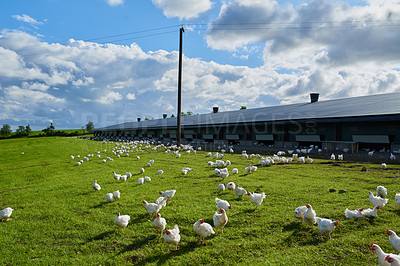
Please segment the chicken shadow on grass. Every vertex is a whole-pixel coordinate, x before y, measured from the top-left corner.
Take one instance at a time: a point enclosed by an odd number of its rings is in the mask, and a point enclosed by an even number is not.
[[[111,204],[108,202],[102,202],[98,204],[91,207],[92,208],[100,208],[107,204]]]
[[[145,245],[149,242],[155,240],[157,240],[159,237],[155,235],[150,235],[150,236],[140,239],[139,239],[131,244],[125,246],[118,254],[119,255],[126,252],[130,252],[130,251],[138,249]]]
[[[157,265],[163,265],[170,259],[176,256],[180,256],[185,254],[189,252],[193,252],[196,248],[198,248],[202,246],[196,241],[191,241],[193,242],[188,242],[184,244],[179,244],[178,246],[178,250],[174,251],[171,251],[167,253],[166,250],[168,246],[167,244],[163,243],[160,245],[163,253],[165,254],[159,255],[158,254],[153,256],[147,257],[143,260],[134,262],[137,265],[148,265],[148,263],[154,263]],[[173,245],[171,245],[171,248],[173,248]]]
[[[115,233],[115,230],[111,230],[109,231],[103,232],[94,237],[89,240],[89,242],[97,240],[101,240]]]
[[[148,213],[145,213],[138,215],[136,218],[131,220],[131,223],[136,223],[143,222],[148,220],[152,220],[151,221],[155,219],[155,217],[152,217],[152,219],[149,219],[149,215]]]
[[[297,222],[295,221],[285,225],[283,227],[283,231],[292,231],[292,234],[283,240],[288,246],[295,245],[303,245],[301,246],[310,245],[316,245],[327,241],[327,239],[326,238],[322,239],[320,238],[320,234],[318,230],[318,227],[316,226],[311,227],[310,225],[306,225],[303,223]]]

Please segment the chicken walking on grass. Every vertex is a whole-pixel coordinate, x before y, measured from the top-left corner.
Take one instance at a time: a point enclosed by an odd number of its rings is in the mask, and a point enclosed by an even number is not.
[[[345,214],[346,218],[349,219],[356,219],[364,217],[363,213],[361,212],[363,212],[363,208],[361,208],[351,211],[353,210],[348,210],[346,207]]]
[[[168,244],[168,248],[167,252],[170,252],[170,246],[171,244],[175,244],[175,248],[174,250],[175,252],[178,248],[178,244],[180,241],[180,232],[177,224],[176,223],[173,229],[166,230],[165,234],[164,235],[164,242]]]
[[[130,218],[130,216],[128,215],[120,215],[120,212],[118,212],[117,215],[114,220],[114,224],[118,226],[123,229],[125,229],[129,222]]]
[[[142,203],[143,203],[145,208],[149,214],[151,216],[149,217],[150,219],[152,218],[154,214],[158,213],[162,208],[162,206],[158,204],[154,203],[148,203],[147,201],[143,200]]]
[[[263,200],[266,196],[264,192],[262,193],[255,193],[247,192],[247,195],[251,196],[250,197],[250,202],[256,205],[256,208],[262,204]]]
[[[153,222],[153,225],[156,230],[157,228],[157,235],[163,236],[162,235],[164,230],[166,225],[167,225],[165,218],[162,218],[160,213],[157,213],[157,216]]]
[[[216,212],[215,213],[213,217],[213,222],[216,229],[216,234],[218,234],[218,229],[221,229],[221,234],[223,234],[223,229],[227,223],[228,222],[228,218],[226,212],[223,208],[220,208],[220,213]]]
[[[0,212],[0,221],[9,221],[10,219],[10,217],[14,209],[13,209],[9,207],[8,207],[4,209]]]
[[[324,218],[316,217],[316,221],[318,225],[318,229],[320,232],[321,240],[322,238],[322,234],[325,233],[328,235],[329,239],[331,239],[331,232],[338,226],[338,222],[337,221],[333,221],[329,219]]]
[[[310,204],[308,204],[306,205],[307,209],[304,214],[303,219],[303,221],[306,223],[304,224],[309,224],[314,225],[316,222],[316,212],[315,212]]]
[[[307,207],[305,206],[300,206],[296,208],[294,212],[294,216],[299,219],[299,222],[302,223],[305,211],[307,210]]]
[[[387,228],[386,233],[389,237],[389,240],[394,250],[396,250],[397,253],[400,253],[400,239],[394,231],[388,229]]]
[[[216,234],[215,233],[211,225],[205,222],[204,221],[203,219],[199,219],[193,226],[194,228],[194,232],[200,236],[200,243],[203,244],[206,237],[212,234]]]

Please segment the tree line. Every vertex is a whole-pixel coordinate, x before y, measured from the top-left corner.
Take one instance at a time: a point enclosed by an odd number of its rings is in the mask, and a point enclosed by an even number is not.
[[[49,136],[75,136],[85,134],[85,128],[87,132],[94,129],[94,123],[90,120],[86,125],[82,127],[82,132],[77,131],[69,133],[66,132],[61,130],[55,130],[55,127],[51,121],[51,125],[42,130],[43,133],[34,136],[36,137]],[[18,130],[17,128],[14,134],[13,133],[11,127],[9,124],[3,124],[2,128],[0,130],[0,137],[3,138],[8,138],[27,137],[31,136],[32,130],[30,126],[31,125],[23,126],[18,126]]]

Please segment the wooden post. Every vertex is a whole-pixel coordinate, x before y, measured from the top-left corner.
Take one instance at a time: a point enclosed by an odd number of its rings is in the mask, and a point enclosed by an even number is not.
[[[181,144],[181,91],[182,67],[182,51],[183,35],[184,29],[182,26],[180,29],[180,34],[179,53],[179,61],[178,80],[178,105],[177,124],[177,145],[180,146]]]

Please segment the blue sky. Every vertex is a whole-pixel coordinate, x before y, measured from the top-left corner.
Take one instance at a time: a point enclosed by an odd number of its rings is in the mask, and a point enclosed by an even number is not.
[[[400,3],[392,0],[358,1],[299,0],[295,1],[248,0],[138,0],[0,0],[0,103],[3,107],[0,113],[0,125],[7,123],[15,127],[30,124],[33,129],[44,129],[52,121],[57,128],[79,128],[91,120],[98,127],[135,120],[137,117],[155,119],[161,118],[163,113],[176,114],[177,64],[179,28],[184,25],[183,111],[191,111],[196,114],[210,112],[213,106],[218,105],[222,111],[237,110],[244,104],[249,108],[308,101],[309,92],[319,92],[321,100],[399,91]]]

